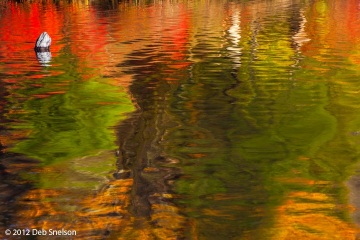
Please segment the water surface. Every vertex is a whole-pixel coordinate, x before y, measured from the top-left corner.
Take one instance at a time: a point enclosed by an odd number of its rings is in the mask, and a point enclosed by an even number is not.
[[[359,223],[359,160],[360,112],[358,99],[360,70],[360,9],[357,1],[260,1],[220,1],[136,1],[132,2],[42,1],[25,2],[2,1],[0,5],[0,74],[1,212],[1,235],[7,228],[76,229],[77,238],[110,239],[357,239]],[[50,54],[36,55],[32,47],[41,31],[47,31],[53,39]],[[50,236],[36,236],[48,240]]]

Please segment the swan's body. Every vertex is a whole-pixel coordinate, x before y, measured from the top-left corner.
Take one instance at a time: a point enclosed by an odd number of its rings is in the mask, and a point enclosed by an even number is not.
[[[48,34],[47,32],[43,32],[38,38],[35,45],[35,49],[38,50],[48,50],[50,48],[51,42],[51,38]]]

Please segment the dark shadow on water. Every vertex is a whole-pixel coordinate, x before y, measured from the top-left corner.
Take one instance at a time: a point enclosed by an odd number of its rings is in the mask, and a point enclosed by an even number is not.
[[[25,180],[21,177],[21,174],[31,172],[34,167],[38,164],[38,161],[32,159],[20,154],[8,153],[0,153],[0,209],[1,213],[0,218],[0,231],[10,227],[13,223],[12,219],[16,214],[17,209],[16,206],[16,199],[22,195],[32,188],[33,188],[33,184],[29,181]]]
[[[164,100],[169,93],[170,95],[174,88],[157,74],[162,74],[159,69],[163,68],[162,64],[148,64],[153,60],[162,59],[155,53],[144,53],[139,49],[128,56],[128,60],[118,65],[121,66],[130,66],[126,72],[134,76],[130,91],[138,110],[133,113],[129,118],[121,123],[117,130],[119,148],[117,165],[119,170],[115,175],[119,178],[124,178],[129,177],[133,179],[133,183],[131,195],[131,202],[129,210],[135,217],[134,228],[140,228],[145,223],[150,224],[154,229],[159,228],[171,229],[179,239],[183,236],[182,231],[183,225],[182,218],[177,211],[174,211],[177,207],[170,196],[173,194],[172,188],[172,184],[181,174],[180,170],[172,166],[172,160],[166,154],[161,143],[167,130],[175,126],[169,117],[165,110],[168,103]],[[180,219],[181,225],[169,226],[174,219]],[[142,59],[136,57],[143,54],[147,56]],[[170,221],[164,220],[170,218]],[[137,64],[133,64],[135,60]]]
[[[159,204],[164,201],[169,203],[169,200],[161,197],[164,194],[171,193],[171,186],[167,183],[179,177],[180,173],[176,168],[163,167],[171,161],[162,155],[162,149],[157,145],[158,139],[164,134],[165,128],[159,131],[159,122],[155,123],[162,116],[154,115],[154,119],[150,115],[138,110],[132,114],[129,118],[121,123],[117,130],[119,137],[119,146],[117,166],[119,171],[114,174],[115,178],[134,178],[132,197],[131,211],[135,216],[149,218],[151,213],[151,206],[154,204]]]

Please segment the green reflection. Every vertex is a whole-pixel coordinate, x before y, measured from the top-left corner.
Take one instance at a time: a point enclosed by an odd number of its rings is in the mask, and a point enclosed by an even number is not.
[[[24,109],[32,114],[26,118],[32,126],[33,133],[29,138],[17,144],[11,151],[25,154],[42,160],[46,164],[57,162],[80,156],[89,155],[96,153],[101,150],[114,148],[115,137],[112,130],[108,128],[113,126],[125,117],[121,114],[134,110],[130,100],[123,90],[116,87],[101,82],[102,79],[92,79],[84,82],[76,82],[71,85],[66,93],[62,94],[58,94],[42,99],[35,99],[27,101],[24,105]]]
[[[168,153],[181,161],[181,168],[185,176],[176,181],[176,191],[184,196],[179,202],[186,210],[186,214],[194,219],[199,239],[228,239],[232,237],[258,239],[271,238],[267,229],[271,229],[277,221],[277,208],[286,202],[287,197],[294,192],[321,192],[340,199],[344,204],[344,187],[333,187],[346,179],[350,174],[343,171],[344,164],[331,156],[334,142],[338,138],[340,122],[345,121],[329,110],[335,100],[328,94],[331,89],[325,75],[298,66],[310,64],[324,67],[323,63],[317,62],[299,55],[288,40],[291,36],[290,26],[285,18],[270,19],[256,32],[256,45],[254,41],[254,32],[242,32],[241,53],[241,66],[235,70],[224,49],[217,50],[224,55],[220,58],[204,57],[191,68],[191,79],[183,83],[174,99],[172,112],[182,124],[168,135]],[[311,210],[343,218],[344,211],[335,213],[332,209],[322,209]],[[214,52],[214,49],[202,49],[195,45],[191,51]],[[326,181],[323,186],[309,185],[308,181]],[[307,215],[304,211],[296,213]],[[347,148],[342,142],[341,148]],[[343,73],[342,78],[348,78]],[[345,164],[352,164],[351,160]]]
[[[32,179],[36,186],[47,189],[52,188],[62,188],[95,189],[108,176],[109,172],[114,171],[116,161],[113,150],[116,146],[116,136],[113,127],[126,117],[125,114],[133,110],[134,108],[129,97],[123,88],[109,84],[108,79],[100,78],[95,78],[79,81],[79,76],[76,69],[67,62],[60,66],[61,70],[67,67],[71,69],[64,74],[49,77],[36,81],[42,87],[32,87],[33,81],[26,82],[21,89],[11,95],[12,105],[21,106],[22,112],[8,116],[17,120],[17,124],[12,126],[20,131],[30,131],[30,135],[25,139],[19,142],[9,150],[40,160],[44,167],[51,166],[45,171],[40,169],[40,174],[22,173],[23,177],[28,180]],[[25,101],[16,103],[18,95],[27,96]]]

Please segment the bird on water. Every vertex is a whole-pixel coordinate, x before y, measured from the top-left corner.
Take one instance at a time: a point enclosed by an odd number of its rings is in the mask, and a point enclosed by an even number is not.
[[[40,34],[40,35],[36,41],[35,46],[35,51],[49,51],[49,50],[51,43],[51,38],[46,31]]]
[[[36,41],[34,49],[36,54],[36,56],[39,62],[42,66],[50,66],[49,64],[51,61],[52,56],[51,55],[50,48],[51,42],[51,38],[46,31],[40,34],[40,35]]]

